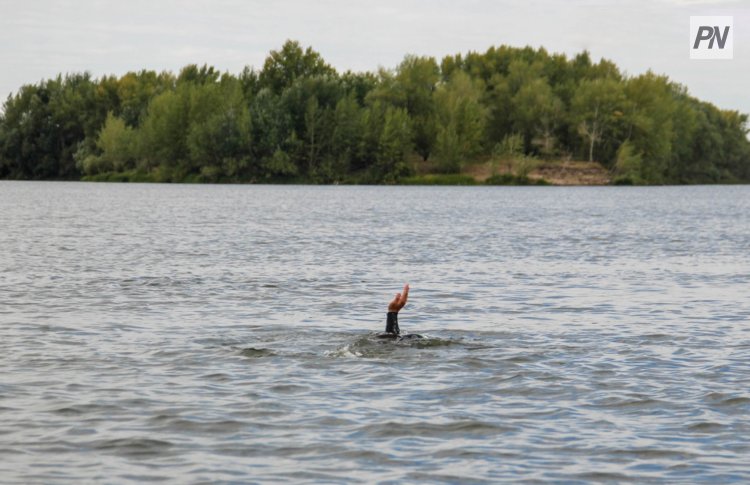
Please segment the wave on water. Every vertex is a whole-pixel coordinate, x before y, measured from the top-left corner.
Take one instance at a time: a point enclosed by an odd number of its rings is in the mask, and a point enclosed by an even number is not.
[[[369,483],[627,482],[636,483],[750,483],[750,301],[747,297],[750,186],[509,188],[314,186],[19,183],[0,181],[0,301],[0,483]],[[421,333],[425,338],[380,339],[386,301],[407,276],[415,287],[401,329]]]
[[[241,350],[240,353],[243,357],[252,358],[259,358],[272,356],[277,355],[273,351],[269,349],[248,347]]]
[[[434,337],[427,335],[416,335],[410,338],[409,334],[405,335],[404,338],[392,339],[387,339],[379,338],[377,333],[374,333],[357,337],[355,340],[333,351],[327,352],[327,355],[333,357],[346,357],[375,358],[387,356],[395,352],[402,351],[405,349],[427,349],[439,347],[444,347],[459,344],[459,340],[444,338]]]

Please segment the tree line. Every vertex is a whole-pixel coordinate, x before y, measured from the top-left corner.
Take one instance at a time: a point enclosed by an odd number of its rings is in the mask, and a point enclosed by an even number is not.
[[[492,47],[485,52],[436,58],[407,55],[395,69],[380,69],[376,72],[338,72],[311,48],[289,40],[279,50],[271,51],[260,70],[247,67],[237,76],[206,66],[188,65],[177,74],[146,70],[96,79],[87,73],[66,75],[23,86],[5,101],[0,119],[0,179],[78,179],[227,182],[396,183],[422,166],[436,173],[459,173],[468,165],[510,156],[597,161],[612,172],[616,182],[636,184],[746,182],[750,179],[750,150],[746,114],[720,108],[690,96],[685,87],[653,72],[627,77],[609,60],[592,61],[587,51],[570,58],[535,48]]]

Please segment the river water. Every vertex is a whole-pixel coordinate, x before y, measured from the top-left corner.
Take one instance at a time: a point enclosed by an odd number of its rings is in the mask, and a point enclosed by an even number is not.
[[[0,480],[4,483],[105,483],[384,482],[475,483],[510,481],[750,482],[750,187],[383,187],[237,186],[0,182]],[[371,338],[384,328],[387,303],[407,280],[413,289],[400,317],[401,331],[421,333],[425,339],[392,343]]]

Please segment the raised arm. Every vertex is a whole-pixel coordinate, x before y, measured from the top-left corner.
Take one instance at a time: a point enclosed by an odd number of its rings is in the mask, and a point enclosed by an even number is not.
[[[389,303],[387,317],[385,333],[389,334],[398,335],[400,331],[398,324],[398,313],[406,304],[408,299],[409,287],[408,282],[404,287],[402,293],[397,293],[392,301]]]
[[[406,304],[408,299],[409,287],[408,283],[404,285],[403,293],[397,293],[392,301],[388,304],[388,312],[393,312],[398,313]]]

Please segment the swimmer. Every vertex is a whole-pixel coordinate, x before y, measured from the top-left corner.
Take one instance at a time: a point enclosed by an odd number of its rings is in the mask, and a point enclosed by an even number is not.
[[[421,338],[423,336],[416,334],[412,334],[400,335],[400,331],[398,323],[398,313],[407,303],[409,291],[409,286],[407,282],[404,287],[402,293],[397,293],[392,301],[389,303],[387,315],[385,332],[377,335],[378,338],[386,338],[402,340],[404,339]]]

